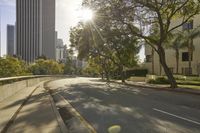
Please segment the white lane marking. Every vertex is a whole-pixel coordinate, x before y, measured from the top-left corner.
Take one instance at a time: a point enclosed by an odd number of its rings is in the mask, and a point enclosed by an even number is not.
[[[195,124],[200,125],[200,123],[196,121],[186,118],[179,116],[178,116],[174,114],[169,113],[165,111],[154,108],[152,109],[155,111],[160,112],[174,117],[187,121]]]

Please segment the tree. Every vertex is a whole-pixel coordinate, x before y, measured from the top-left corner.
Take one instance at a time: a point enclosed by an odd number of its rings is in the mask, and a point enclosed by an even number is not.
[[[184,38],[182,33],[180,32],[176,32],[178,33],[173,34],[173,38],[168,42],[170,43],[166,45],[167,49],[168,47],[174,50],[175,51],[176,65],[176,74],[180,73],[179,72],[179,54],[180,56],[179,50],[186,47],[187,46],[183,45],[182,41],[179,41],[184,39],[182,38]]]
[[[188,63],[189,71],[189,75],[193,74],[192,73],[192,69],[191,65],[193,54],[194,49],[193,40],[198,37],[200,36],[200,27],[197,27],[197,28],[185,31],[180,35],[183,37],[183,41],[182,39],[181,44],[185,47],[187,47],[188,51],[189,59]]]
[[[123,0],[125,1],[117,0],[111,0],[103,1],[99,2],[99,0],[92,0],[88,2],[91,8],[102,8],[104,12],[101,16],[111,18],[113,22],[117,22],[122,25],[128,27],[131,32],[132,36],[138,36],[154,49],[154,50],[158,55],[162,66],[170,82],[172,88],[176,88],[177,84],[175,79],[166,62],[165,50],[164,47],[170,36],[174,31],[185,23],[189,21],[193,16],[199,13],[200,7],[200,2],[195,0],[185,0],[181,1],[163,0],[162,1],[156,0]],[[153,28],[157,31],[153,34],[148,34],[148,30]],[[179,23],[176,25],[170,25],[175,19],[179,19]],[[136,25],[139,25],[139,33],[136,27]]]
[[[140,44],[137,37],[130,32],[129,27],[116,20],[113,20],[113,16],[114,10],[111,8],[111,3],[117,6],[119,4],[114,1],[103,1],[99,2],[98,0],[94,0],[90,1],[83,1],[83,6],[89,7],[95,10],[95,16],[92,22],[84,23],[79,23],[79,25],[71,29],[70,39],[72,46],[76,47],[79,53],[79,57],[88,58],[99,58],[100,64],[108,80],[111,73],[111,68],[114,69],[112,66],[118,67],[118,73],[120,73],[122,82],[126,81],[125,80],[124,69],[131,67],[136,66],[138,59],[137,54],[140,48]],[[129,14],[129,18],[133,15]],[[118,15],[118,13],[114,14],[114,15]],[[137,32],[139,30],[136,28]]]
[[[62,64],[58,64],[56,61],[52,60],[49,60],[39,59],[34,62],[36,63],[31,64],[29,69],[30,69],[31,72],[35,75],[53,75],[62,74],[63,72],[63,66]]]
[[[98,18],[92,21],[92,23],[84,24],[80,23],[77,27],[74,27],[71,31],[70,39],[72,46],[76,47],[79,53],[79,58],[98,58],[100,62],[99,63],[103,69],[107,79],[108,81],[113,67],[110,66],[114,65],[118,67],[118,68],[119,74],[120,72],[122,82],[125,82],[124,68],[127,67],[131,67],[136,65],[138,60],[137,61],[137,56],[136,56],[139,51],[140,47],[137,37],[130,35],[131,36],[126,36],[127,27],[121,27],[120,29],[118,23],[116,23],[110,22],[109,19]],[[106,24],[103,22],[107,21]],[[100,11],[97,12],[101,12],[101,9]]]
[[[15,58],[10,56],[6,56],[4,57],[0,57],[0,77],[5,77],[18,76],[27,75],[28,73],[27,66],[24,61],[20,60],[17,58]]]
[[[73,74],[75,70],[73,66],[71,58],[69,56],[66,58],[66,62],[64,66],[64,74]]]
[[[175,50],[176,60],[176,73],[178,73],[179,69],[179,50],[183,48],[187,48],[188,49],[188,53],[189,57],[188,56],[189,61],[188,59],[189,73],[187,74],[191,75],[192,71],[191,73],[191,63],[193,55],[194,46],[193,45],[193,40],[198,37],[200,36],[200,27],[196,27],[198,28],[182,31],[184,32],[180,31],[173,34],[173,37],[169,43],[170,44],[166,46]]]
[[[172,73],[168,67],[166,61],[164,46],[165,42],[169,39],[170,35],[178,28],[189,21],[193,16],[199,13],[200,6],[200,2],[195,0],[189,0],[177,1],[165,0],[161,1],[155,0],[154,1],[150,0],[135,0],[136,9],[140,10],[139,11],[136,15],[138,17],[138,21],[139,21],[149,27],[157,29],[158,33],[153,35],[149,36],[143,33],[141,34],[135,33],[146,41],[149,42],[150,46],[158,53],[160,60],[160,62],[170,82],[172,88],[176,88],[177,84],[174,78]],[[179,22],[176,26],[171,25],[172,21],[174,21],[175,18],[176,20],[178,16],[179,18]],[[156,25],[156,27],[151,27],[152,24]],[[131,29],[131,25],[128,23],[130,26]]]

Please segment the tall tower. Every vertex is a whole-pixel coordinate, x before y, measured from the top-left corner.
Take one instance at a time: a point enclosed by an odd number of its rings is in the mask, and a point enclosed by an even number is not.
[[[7,25],[7,55],[13,56],[15,53],[15,26],[13,25]]]
[[[55,0],[16,0],[16,39],[17,55],[21,57],[24,60],[29,63],[32,62],[38,57],[43,55],[51,59],[55,59]]]

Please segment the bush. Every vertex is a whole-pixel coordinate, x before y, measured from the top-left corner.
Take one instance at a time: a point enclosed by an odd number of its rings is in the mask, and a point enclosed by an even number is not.
[[[132,70],[127,70],[126,73],[126,77],[129,78],[132,76],[144,77],[148,74],[148,70],[146,69],[136,69]]]
[[[153,84],[169,84],[169,80],[164,77],[158,77],[154,80],[155,79],[150,79],[148,82],[148,83]]]
[[[20,76],[29,74],[28,73],[27,66],[24,61],[20,60],[17,58],[15,58],[11,56],[6,56],[2,58],[0,56],[0,78],[5,77]]]
[[[174,76],[176,80],[185,81],[200,81],[200,77],[196,76],[186,76],[180,75],[176,75]]]
[[[35,63],[30,66],[30,71],[35,75],[53,75],[62,74],[63,72],[63,67],[65,67],[61,64],[58,64],[57,62],[53,60],[49,60],[39,59],[40,60],[36,60]]]

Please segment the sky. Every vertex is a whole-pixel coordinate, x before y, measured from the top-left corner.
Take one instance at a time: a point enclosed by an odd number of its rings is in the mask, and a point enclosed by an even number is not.
[[[82,0],[56,0],[56,30],[58,33],[58,38],[59,38],[63,39],[64,43],[65,44],[69,45],[70,44],[69,39],[69,33],[70,27],[71,27],[75,26],[78,22],[80,18],[78,18],[78,12],[80,11],[81,5]],[[6,28],[7,24],[12,24],[14,25],[16,20],[15,5],[15,0],[0,0],[0,17],[1,39],[1,55],[5,55],[6,53]],[[139,55],[141,60],[143,61],[144,57],[144,48],[142,48]]]

